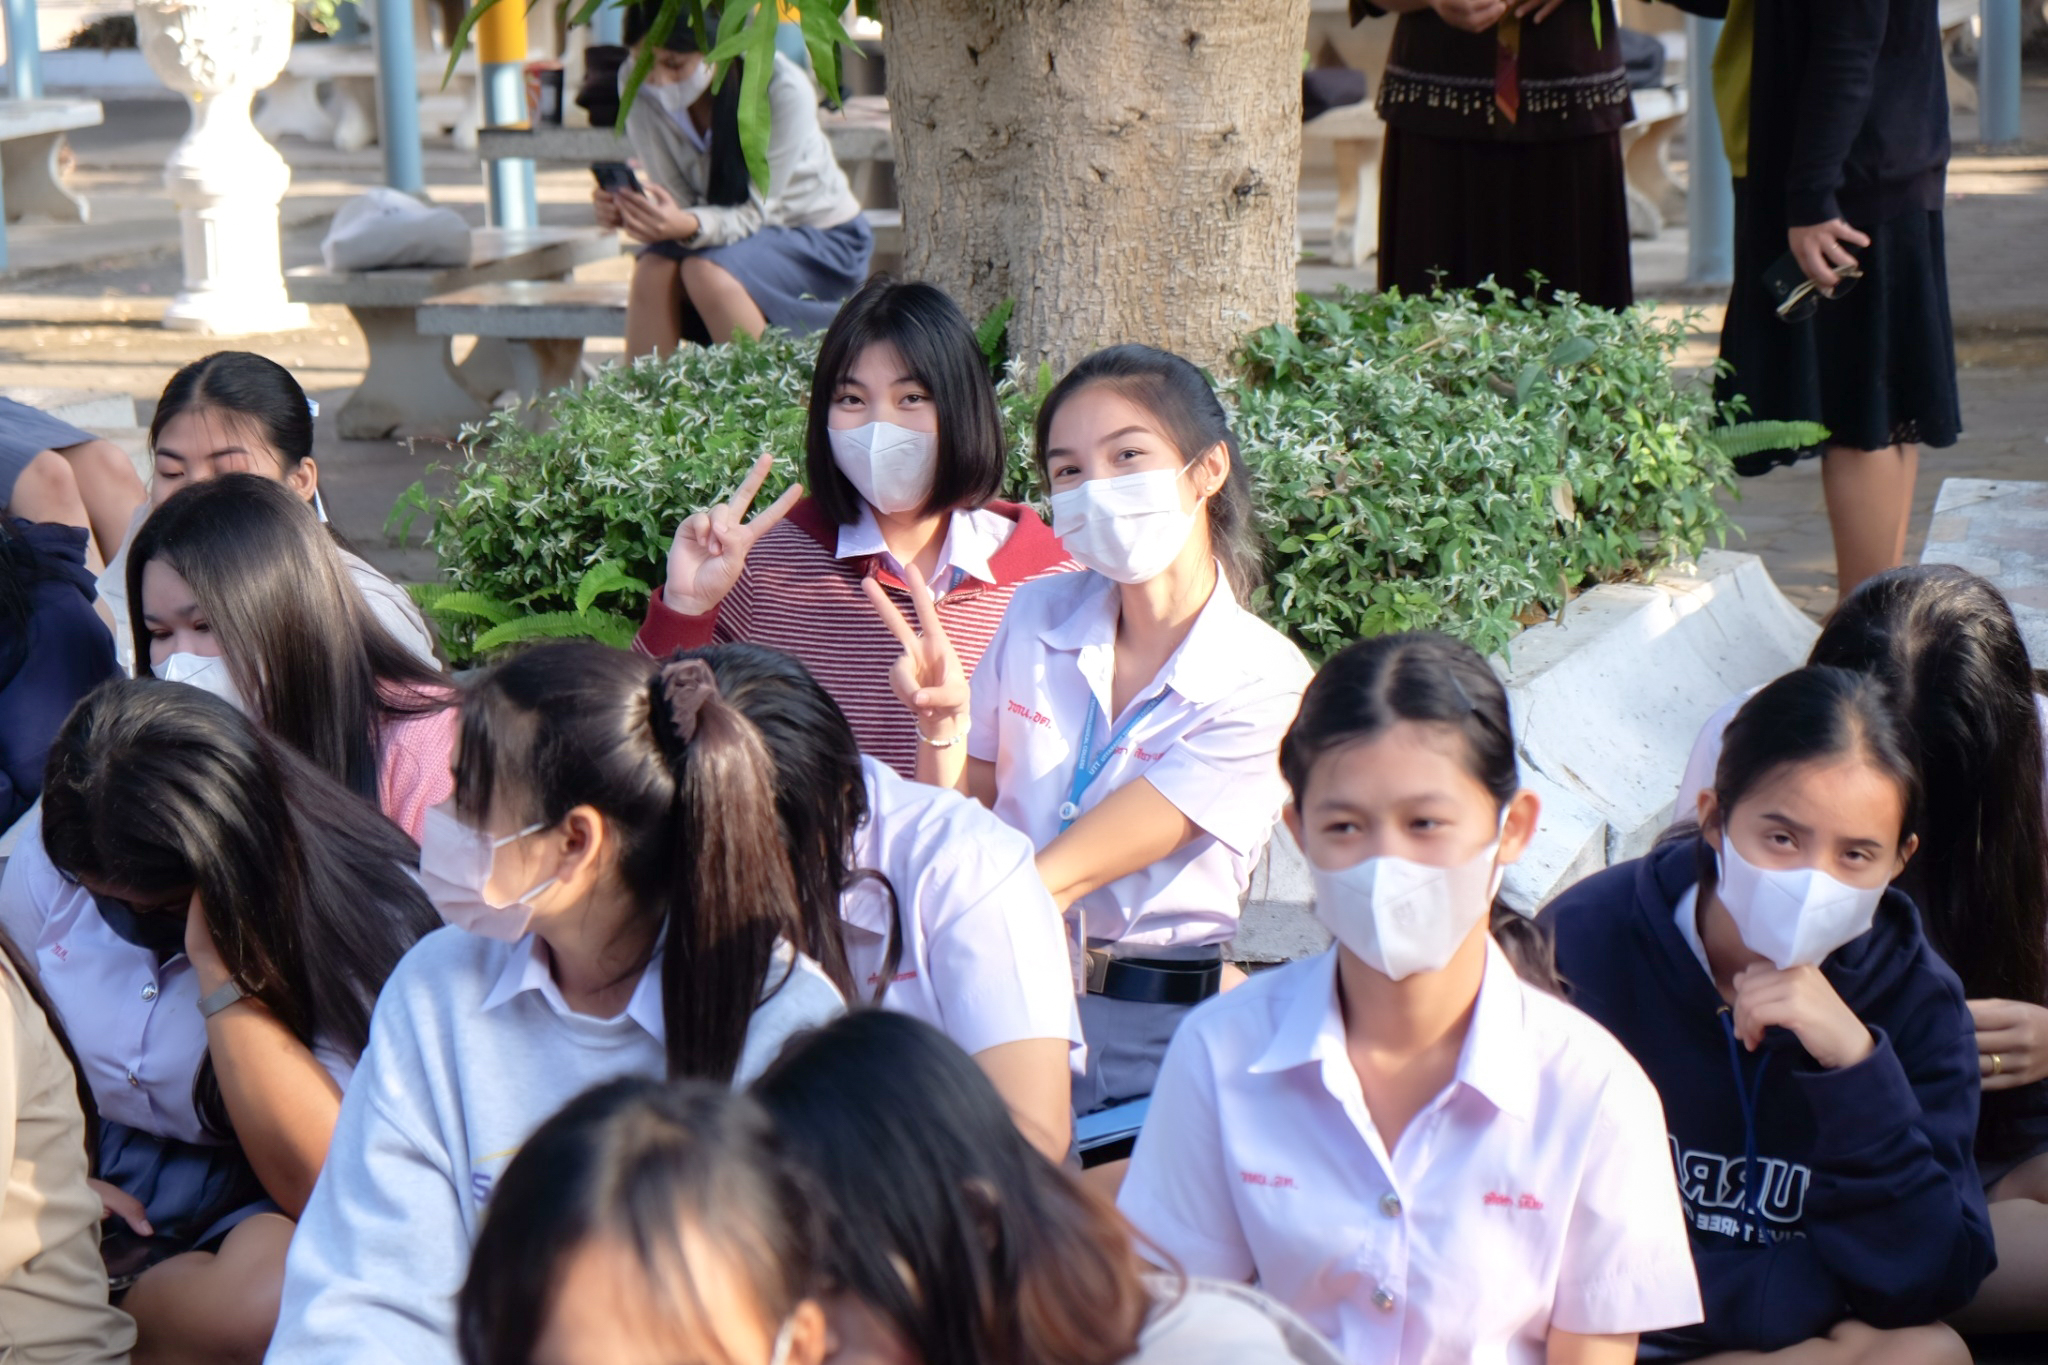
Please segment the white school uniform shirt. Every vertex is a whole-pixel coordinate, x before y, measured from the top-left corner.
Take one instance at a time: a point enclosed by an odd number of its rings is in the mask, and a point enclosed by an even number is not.
[[[956,509],[949,514],[947,535],[929,583],[935,597],[942,597],[970,580],[992,585],[997,581],[989,561],[1016,529],[1016,521],[988,509]],[[876,557],[898,580],[907,582],[906,569],[889,550],[872,507],[862,500],[856,520],[840,528],[833,551],[836,559]]]
[[[1163,691],[1164,700],[1139,721],[1077,803],[1083,815],[1128,781],[1145,778],[1201,831],[1189,844],[1151,865],[1108,884],[1073,903],[1086,937],[1136,948],[1185,948],[1224,942],[1234,937],[1242,898],[1287,795],[1276,753],[1313,671],[1294,644],[1239,605],[1219,568],[1215,591],[1158,677],[1113,718],[1109,713],[1119,604],[1118,585],[1094,571],[1072,572],[1020,585],[971,680],[970,756],[996,764],[996,813],[1042,849],[1059,834],[1091,707],[1097,708],[1092,745],[1099,751],[1133,713]]]
[[[978,803],[955,792],[909,781],[873,758],[863,757],[870,813],[853,838],[852,865],[885,876],[897,899],[894,917],[886,895],[871,877],[849,886],[841,903],[849,968],[862,999],[874,998],[894,921],[900,921],[903,948],[882,1005],[936,1026],[969,1054],[1025,1039],[1064,1039],[1079,1053],[1083,1040],[1061,916],[1034,868],[1035,851],[1028,840]]]
[[[1364,1365],[1542,1365],[1551,1328],[1586,1334],[1628,1334],[1696,1323],[1703,1315],[1660,1102],[1640,1067],[1604,1029],[1568,1004],[1522,983],[1498,946],[1489,942],[1482,985],[1452,1083],[1412,1119],[1389,1153],[1371,1119],[1347,1049],[1336,985],[1336,949],[1264,974],[1196,1009],[1171,1043],[1118,1205],[1139,1229],[1191,1274],[1256,1282],[1337,1344],[1345,1359]]]
[[[265,1358],[280,1365],[457,1365],[453,1306],[491,1189],[536,1127],[585,1089],[622,1076],[663,1077],[667,1070],[658,957],[648,965],[623,1013],[605,1020],[573,1012],[552,979],[545,945],[533,935],[511,945],[449,927],[426,936],[400,961],[377,1002],[370,1039],[344,1101],[321,1176],[291,1242],[278,1327]],[[742,1086],[765,1069],[791,1035],[843,1013],[842,998],[816,963],[779,944],[763,998],[749,1024],[734,1085]]]
[[[41,981],[69,1036],[101,1117],[161,1138],[213,1146],[230,1140],[203,1127],[194,1099],[194,1083],[208,1045],[197,974],[182,951],[160,962],[155,951],[117,936],[101,916],[91,892],[64,877],[50,861],[42,839],[40,802],[22,817],[22,836],[0,882],[0,923],[36,964]],[[312,1053],[345,1092],[354,1066],[335,1046],[317,1042]]]

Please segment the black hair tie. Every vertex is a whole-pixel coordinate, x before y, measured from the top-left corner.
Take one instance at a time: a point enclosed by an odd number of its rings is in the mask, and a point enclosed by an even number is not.
[[[659,689],[670,729],[685,745],[692,741],[698,729],[703,707],[720,695],[714,672],[705,660],[693,658],[673,661],[661,667]]]

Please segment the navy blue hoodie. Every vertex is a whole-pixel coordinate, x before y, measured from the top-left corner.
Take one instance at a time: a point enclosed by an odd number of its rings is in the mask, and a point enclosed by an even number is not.
[[[1755,1054],[1736,1044],[1723,1000],[1675,923],[1675,905],[1699,877],[1700,841],[1676,842],[1583,881],[1556,898],[1540,918],[1555,935],[1557,964],[1576,1004],[1613,1033],[1644,1067],[1663,1101],[1705,1309],[1702,1325],[1656,1336],[1654,1345],[1679,1356],[1738,1349],[1773,1351],[1825,1333],[1846,1317],[1886,1329],[1935,1321],[1968,1302],[1994,1263],[1991,1228],[1972,1152],[1979,1098],[1977,1047],[1959,980],[1928,945],[1910,899],[1888,891],[1871,930],[1825,959],[1821,971],[1876,1039],[1867,1059],[1836,1071],[1820,1068],[1788,1030],[1771,1028]],[[1765,1174],[1752,1201],[1744,1174],[1760,1163]]]

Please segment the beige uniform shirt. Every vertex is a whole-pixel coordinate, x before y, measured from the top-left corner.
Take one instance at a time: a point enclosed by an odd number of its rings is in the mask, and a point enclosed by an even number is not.
[[[72,1069],[44,1016],[4,960],[0,958],[0,1175],[6,1183],[0,1187],[0,1359],[11,1365],[99,1365],[126,1362],[136,1336],[131,1318],[107,1303],[107,1281],[97,1242],[101,1203],[88,1184],[83,1122]]]

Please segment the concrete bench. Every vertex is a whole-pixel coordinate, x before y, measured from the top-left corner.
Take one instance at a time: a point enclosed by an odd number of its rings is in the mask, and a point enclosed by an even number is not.
[[[64,184],[59,163],[60,149],[64,133],[101,124],[105,119],[100,101],[87,99],[0,99],[0,198],[4,198],[6,221],[11,223],[33,213],[63,222],[89,222],[89,205]]]
[[[510,348],[513,388],[522,399],[531,399],[582,379],[584,340],[592,336],[621,337],[625,336],[628,288],[625,282],[593,282],[516,280],[479,284],[431,298],[419,307],[416,326],[423,335],[447,337],[467,335],[504,341]]]
[[[253,117],[256,128],[268,139],[291,133],[350,152],[376,143],[379,133],[376,90],[378,67],[374,45],[325,41],[296,43],[278,80],[264,92],[262,106]],[[415,56],[421,128],[449,133],[457,148],[474,150],[482,117],[475,51],[465,52],[444,89],[445,54],[422,48]]]
[[[1303,141],[1330,141],[1335,160],[1338,195],[1329,257],[1334,264],[1353,269],[1362,268],[1376,251],[1379,220],[1380,160],[1384,137],[1384,125],[1369,101],[1330,109],[1302,126]]]
[[[338,434],[351,439],[376,439],[394,434],[453,436],[464,423],[482,419],[495,395],[516,386],[514,358],[504,343],[485,337],[459,368],[454,362],[449,336],[421,334],[416,313],[428,300],[477,285],[516,280],[564,280],[579,266],[617,255],[618,235],[602,228],[543,228],[529,229],[473,229],[471,262],[463,267],[344,272],[308,266],[286,272],[287,293],[295,302],[345,304],[362,329],[370,351],[365,380],[337,412]]]
[[[1922,564],[1951,563],[1990,580],[2007,598],[2035,669],[2048,669],[2048,482],[1949,478],[1941,484],[1921,560]]]

